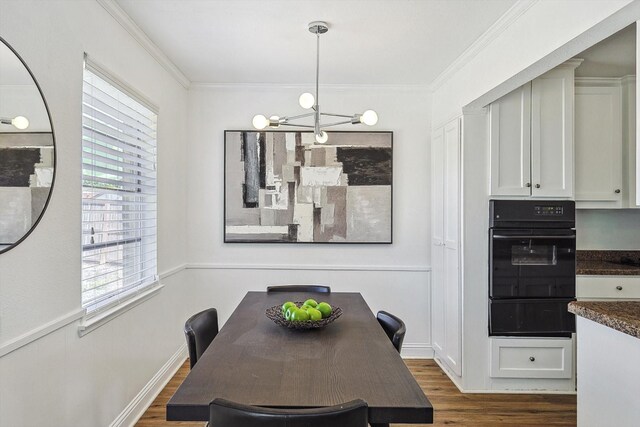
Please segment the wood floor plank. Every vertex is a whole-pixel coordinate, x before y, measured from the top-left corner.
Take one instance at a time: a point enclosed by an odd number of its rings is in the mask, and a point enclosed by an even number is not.
[[[540,394],[462,394],[433,360],[421,359],[412,359],[405,362],[434,407],[434,426],[458,426],[493,427],[497,425],[527,427],[552,426],[576,426],[576,397],[572,395]],[[165,420],[166,404],[189,372],[188,359],[161,392],[136,424],[137,427],[205,426],[203,422],[169,422]],[[391,426],[402,427],[419,427],[419,425],[399,424]]]

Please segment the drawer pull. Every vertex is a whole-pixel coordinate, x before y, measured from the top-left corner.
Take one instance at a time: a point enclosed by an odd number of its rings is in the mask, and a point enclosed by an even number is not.
[[[621,286],[616,286],[616,288],[619,292],[620,291],[624,288]]]
[[[531,356],[530,355],[529,359],[532,363],[533,362],[535,361],[535,357]]]

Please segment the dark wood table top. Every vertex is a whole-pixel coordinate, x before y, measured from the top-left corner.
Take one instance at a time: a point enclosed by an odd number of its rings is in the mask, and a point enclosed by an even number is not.
[[[430,403],[375,318],[369,307],[359,293],[337,293],[325,294],[249,292],[244,298],[206,351],[167,404],[167,421],[208,421],[209,403],[218,397],[256,406],[293,408],[326,407],[360,398],[369,404],[369,423],[433,423],[433,409]],[[343,315],[325,328],[299,331],[278,326],[265,316],[265,309],[289,301],[303,301],[310,297],[342,308]]]

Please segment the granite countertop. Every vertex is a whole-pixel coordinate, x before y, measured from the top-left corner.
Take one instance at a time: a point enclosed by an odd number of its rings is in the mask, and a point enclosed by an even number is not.
[[[578,250],[576,253],[576,275],[640,275],[640,251],[588,250]]]
[[[569,303],[568,308],[569,312],[609,327],[613,329],[640,339],[640,301],[574,301]]]

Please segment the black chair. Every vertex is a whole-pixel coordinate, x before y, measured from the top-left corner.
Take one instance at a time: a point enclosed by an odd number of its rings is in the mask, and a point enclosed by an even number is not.
[[[380,324],[396,349],[400,353],[405,334],[406,334],[406,327],[403,321],[396,316],[384,311],[379,311],[377,314],[377,319]]]
[[[267,286],[267,293],[278,292],[299,292],[322,293],[330,293],[332,289],[328,286],[320,285],[314,285],[311,284],[307,285],[287,285]]]
[[[209,426],[238,427],[364,427],[368,426],[368,404],[360,399],[331,407],[308,409],[275,409],[245,405],[218,398],[210,402],[210,411]]]
[[[192,370],[198,360],[216,336],[218,333],[218,322],[217,311],[214,307],[198,313],[189,318],[185,323],[184,330],[188,346],[190,362],[190,367]]]

